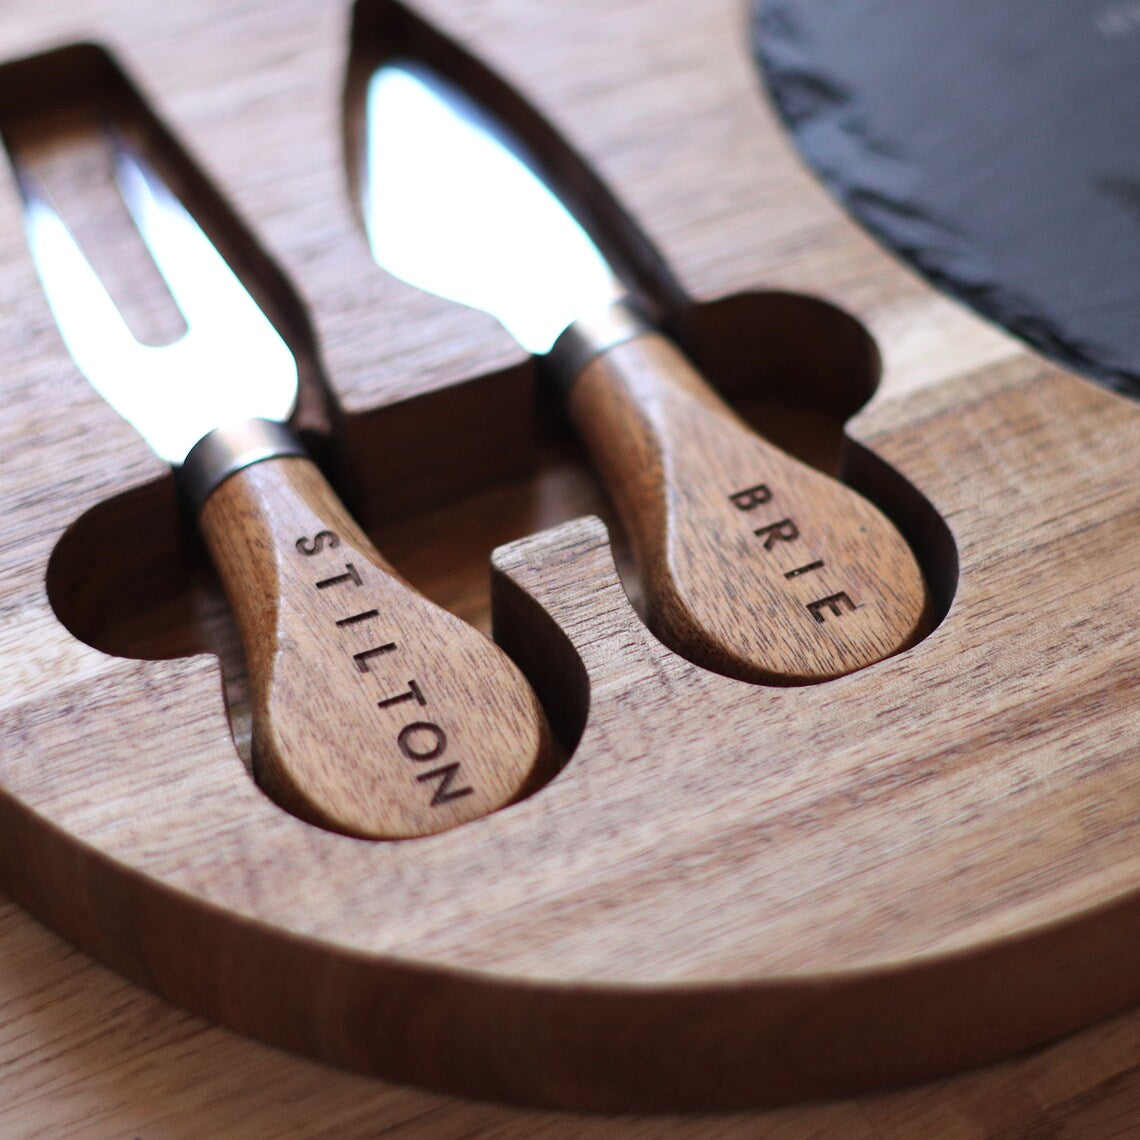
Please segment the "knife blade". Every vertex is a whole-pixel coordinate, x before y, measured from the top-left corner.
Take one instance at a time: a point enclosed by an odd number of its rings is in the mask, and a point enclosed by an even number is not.
[[[415,286],[493,314],[527,351],[545,356],[546,370],[605,482],[626,530],[645,586],[648,624],[664,642],[696,664],[755,683],[795,684],[834,678],[890,656],[917,641],[927,620],[928,595],[924,576],[906,540],[880,510],[854,490],[782,452],[751,429],[721,400],[675,346],[640,315],[596,242],[559,198],[523,142],[490,110],[419,59],[395,57],[373,70],[366,92],[363,215],[372,255],[379,266]]]
[[[299,392],[294,354],[189,212],[123,135],[110,134],[117,183],[133,221],[185,320],[186,333],[166,346],[143,345],[135,339],[37,176],[6,140],[22,196],[28,245],[57,325],[75,364],[104,399],[169,463],[197,513],[198,523],[236,617],[250,673],[255,774],[262,787],[288,811],[329,829],[364,838],[403,838],[434,833],[489,813],[529,790],[549,760],[551,744],[545,716],[531,689],[508,657],[481,633],[420,595],[383,559],[337,498],[286,423]]]

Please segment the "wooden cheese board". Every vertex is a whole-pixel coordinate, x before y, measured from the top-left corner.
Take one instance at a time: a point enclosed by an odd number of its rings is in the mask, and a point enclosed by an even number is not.
[[[294,818],[261,793],[250,773],[250,698],[233,619],[178,504],[170,471],[85,383],[60,340],[23,239],[20,196],[11,177],[0,192],[0,278],[5,369],[4,728],[0,775],[0,882],[11,897],[90,955],[174,1003],[237,1031],[341,1067],[459,1095],[550,1107],[615,1111],[721,1109],[849,1094],[991,1063],[1129,1008],[1140,995],[1134,950],[1140,922],[1139,654],[1140,408],[1055,367],[938,294],[874,245],[812,181],[767,105],[747,52],[744,14],[736,3],[466,0],[462,3],[246,4],[216,0],[186,8],[83,0],[60,10],[17,0],[4,8],[0,117],[60,111],[61,103],[127,99],[298,358],[304,395],[296,421],[381,552],[430,598],[496,635],[538,692],[563,753],[558,774],[511,807],[436,835],[385,843],[348,838]],[[685,661],[647,631],[616,518],[577,444],[535,396],[535,366],[491,319],[411,289],[372,264],[357,205],[360,71],[392,42],[432,45],[440,34],[504,78],[576,153],[567,175],[618,231],[668,329],[741,415],[801,457],[852,482],[900,526],[924,569],[934,608],[926,636],[894,657],[825,683],[778,688],[728,679]],[[88,196],[99,168],[73,145],[63,185]]]

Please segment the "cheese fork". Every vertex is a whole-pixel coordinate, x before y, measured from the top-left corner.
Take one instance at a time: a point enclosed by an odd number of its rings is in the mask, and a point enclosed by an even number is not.
[[[135,338],[35,173],[12,152],[32,257],[66,348],[90,383],[175,470],[226,590],[240,632],[251,678],[255,775],[265,790],[287,810],[329,829],[366,838],[403,838],[438,832],[500,808],[530,788],[550,754],[550,738],[544,715],[529,685],[506,655],[482,634],[420,595],[382,558],[344,508],[285,422],[294,410],[298,385],[296,361],[286,343],[185,207],[132,144],[114,130],[109,133],[117,184],[135,224],[186,323],[185,335],[165,346],[145,346]]]

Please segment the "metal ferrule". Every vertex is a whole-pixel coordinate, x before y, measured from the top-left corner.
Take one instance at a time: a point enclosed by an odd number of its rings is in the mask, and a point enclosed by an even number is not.
[[[267,459],[306,455],[302,444],[289,427],[279,422],[261,419],[252,419],[242,423],[216,429],[205,436],[191,449],[181,467],[176,470],[176,476],[181,492],[196,516],[212,492],[229,476],[246,467]]]
[[[561,403],[565,400],[574,381],[594,358],[615,347],[653,330],[652,326],[634,309],[629,299],[622,299],[576,320],[562,332],[547,355],[539,363],[539,373],[541,385]]]

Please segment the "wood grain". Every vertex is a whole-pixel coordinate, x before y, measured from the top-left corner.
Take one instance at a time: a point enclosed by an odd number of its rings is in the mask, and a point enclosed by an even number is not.
[[[313,464],[302,457],[259,461],[231,475],[205,500],[198,522],[231,602],[245,651],[251,690],[254,771],[259,783],[281,806],[321,826],[363,838],[398,839],[429,834],[478,818],[532,791],[554,771],[553,745],[544,715],[530,687],[506,655],[486,637],[411,588],[383,559],[345,510]]]
[[[738,679],[775,684],[819,682],[861,669],[913,645],[931,615],[924,575],[904,538],[879,509],[844,484],[783,453],[754,432],[717,397],[671,343],[660,335],[643,335],[594,357],[570,388],[566,406],[618,508],[641,570],[649,627],[675,651],[702,666]]]
[[[332,395],[333,465],[380,549],[420,589],[488,622],[485,555],[498,542],[494,627],[536,688],[571,755],[559,775],[534,796],[460,828],[403,843],[366,843],[317,829],[280,810],[248,777],[241,749],[250,709],[233,626],[174,512],[168,472],[73,371],[36,285],[10,180],[0,194],[0,335],[9,398],[3,438],[3,742],[0,751],[0,877],[8,894],[85,951],[70,951],[10,905],[1,911],[6,1127],[15,1134],[242,1131],[610,1134],[684,1134],[993,1135],[1126,1133],[1140,1108],[1134,1012],[1015,1061],[1001,1060],[1125,1009],[1139,998],[1134,951],[1140,914],[1137,637],[1137,408],[1052,367],[939,296],[874,247],[807,177],[757,93],[737,4],[424,0],[416,9],[500,71],[582,151],[669,264],[688,305],[674,317],[683,348],[751,422],[824,425],[803,448],[790,427],[780,445],[834,455],[841,423],[870,391],[865,346],[822,317],[832,349],[812,354],[775,314],[772,297],[815,293],[870,332],[884,363],[874,400],[847,425],[846,472],[904,530],[943,604],[938,628],[908,651],[827,684],[775,689],[722,678],[678,658],[645,630],[615,569],[604,529],[576,515],[614,515],[584,461],[530,409],[528,366],[493,322],[409,290],[372,267],[345,176],[341,114],[350,18],[348,5],[209,0],[192,8],[87,0],[61,8],[11,0],[0,19],[10,58],[87,38],[105,44],[212,188],[249,227],[228,249],[255,276],[272,266],[269,296],[292,344],[312,343],[306,383]],[[624,1112],[827,1096],[850,1099],[728,1116],[597,1119],[476,1104],[336,1073],[213,1028],[136,988],[292,1051],[449,1092]],[[852,1092],[985,1063],[991,1068],[893,1093]]]

